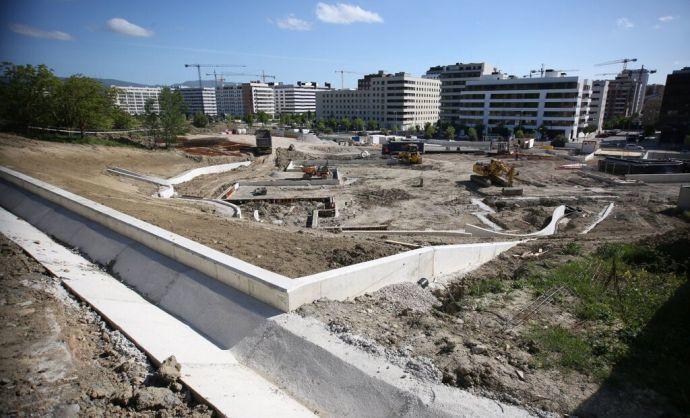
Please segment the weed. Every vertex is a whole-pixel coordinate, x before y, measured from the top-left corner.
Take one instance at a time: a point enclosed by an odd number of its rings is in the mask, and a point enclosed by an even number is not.
[[[504,281],[500,278],[492,277],[493,278],[484,279],[472,284],[468,290],[468,294],[475,297],[480,297],[486,294],[491,293],[500,293],[505,291],[505,285]]]
[[[559,366],[584,372],[588,371],[591,365],[591,360],[592,354],[590,346],[586,340],[572,333],[566,328],[559,326],[545,329],[536,327],[531,329],[526,336],[527,340],[536,352],[535,360],[540,367],[550,367]]]
[[[569,242],[561,251],[561,253],[565,255],[578,255],[580,254],[582,250],[582,246],[579,244],[575,242]]]

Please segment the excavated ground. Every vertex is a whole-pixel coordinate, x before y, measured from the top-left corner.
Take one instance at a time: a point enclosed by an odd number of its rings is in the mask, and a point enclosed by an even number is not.
[[[37,262],[4,236],[0,234],[0,320],[3,324],[0,330],[0,410],[6,416],[109,416],[152,417],[170,416],[211,417],[213,412],[204,405],[198,404],[189,392],[176,381],[172,390],[157,379],[156,369],[138,349],[119,332],[112,329],[94,311],[71,296],[61,285],[58,278],[53,277]]]

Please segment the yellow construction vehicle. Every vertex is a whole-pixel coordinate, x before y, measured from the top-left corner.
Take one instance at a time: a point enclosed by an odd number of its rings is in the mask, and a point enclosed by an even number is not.
[[[471,180],[483,185],[487,186],[491,184],[504,187],[512,187],[514,178],[518,176],[518,173],[515,169],[515,165],[509,165],[498,159],[491,159],[490,162],[477,161],[473,166],[473,172],[477,175],[471,175]]]
[[[403,150],[398,153],[398,160],[406,164],[421,164],[422,160],[422,157],[418,147],[416,144],[408,144]]]
[[[320,166],[312,165],[310,166],[306,166],[301,169],[304,174],[304,178],[310,179],[315,177],[323,179],[331,178],[331,172],[329,169],[328,165],[322,165]]]

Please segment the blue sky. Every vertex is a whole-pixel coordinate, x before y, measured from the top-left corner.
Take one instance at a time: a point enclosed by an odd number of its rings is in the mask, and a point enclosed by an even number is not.
[[[690,64],[690,0],[631,1],[627,0],[535,0],[527,2],[494,0],[372,1],[253,1],[210,0],[206,1],[144,0],[135,1],[67,0],[0,0],[0,60],[17,63],[46,64],[62,76],[77,73],[98,77],[121,79],[134,82],[164,84],[196,79],[196,70],[183,67],[185,63],[240,64],[247,68],[223,70],[257,73],[263,70],[284,82],[303,80],[340,83],[339,68],[366,74],[381,69],[422,74],[432,65],[485,61],[508,73],[521,76],[545,63],[547,67],[580,70],[571,74],[592,78],[594,74],[620,71],[620,65],[594,67],[596,63],[627,57],[639,58],[634,68],[641,64],[659,71],[651,77],[652,82],[664,83],[667,73]],[[346,75],[346,87],[356,84],[357,75]],[[236,77],[231,80],[245,81],[252,77]]]

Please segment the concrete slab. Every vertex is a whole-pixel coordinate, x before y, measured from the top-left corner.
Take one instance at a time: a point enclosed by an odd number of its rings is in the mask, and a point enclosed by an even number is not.
[[[595,220],[584,229],[580,234],[586,234],[596,227],[600,223],[609,216],[612,211],[614,207],[614,203],[612,202],[599,212]]]
[[[641,181],[647,183],[690,183],[690,173],[670,173],[668,174],[631,174],[625,175],[625,180],[630,180]]]
[[[466,225],[466,230],[474,235],[486,237],[524,238],[533,237],[553,235],[556,231],[556,226],[559,220],[565,216],[565,205],[561,205],[554,210],[552,214],[550,223],[546,227],[539,231],[525,234],[514,234],[498,231],[490,230],[469,224]]]
[[[298,417],[314,416],[313,412],[253,371],[239,363],[231,352],[222,350],[181,321],[150,303],[114,278],[101,271],[87,260],[56,243],[42,232],[3,209],[0,209],[0,231],[23,248],[55,275],[60,276],[65,286],[88,303],[116,328],[120,330],[158,364],[171,355],[175,355],[182,366],[182,382],[224,416],[253,417],[275,417],[278,410],[281,416]]]

